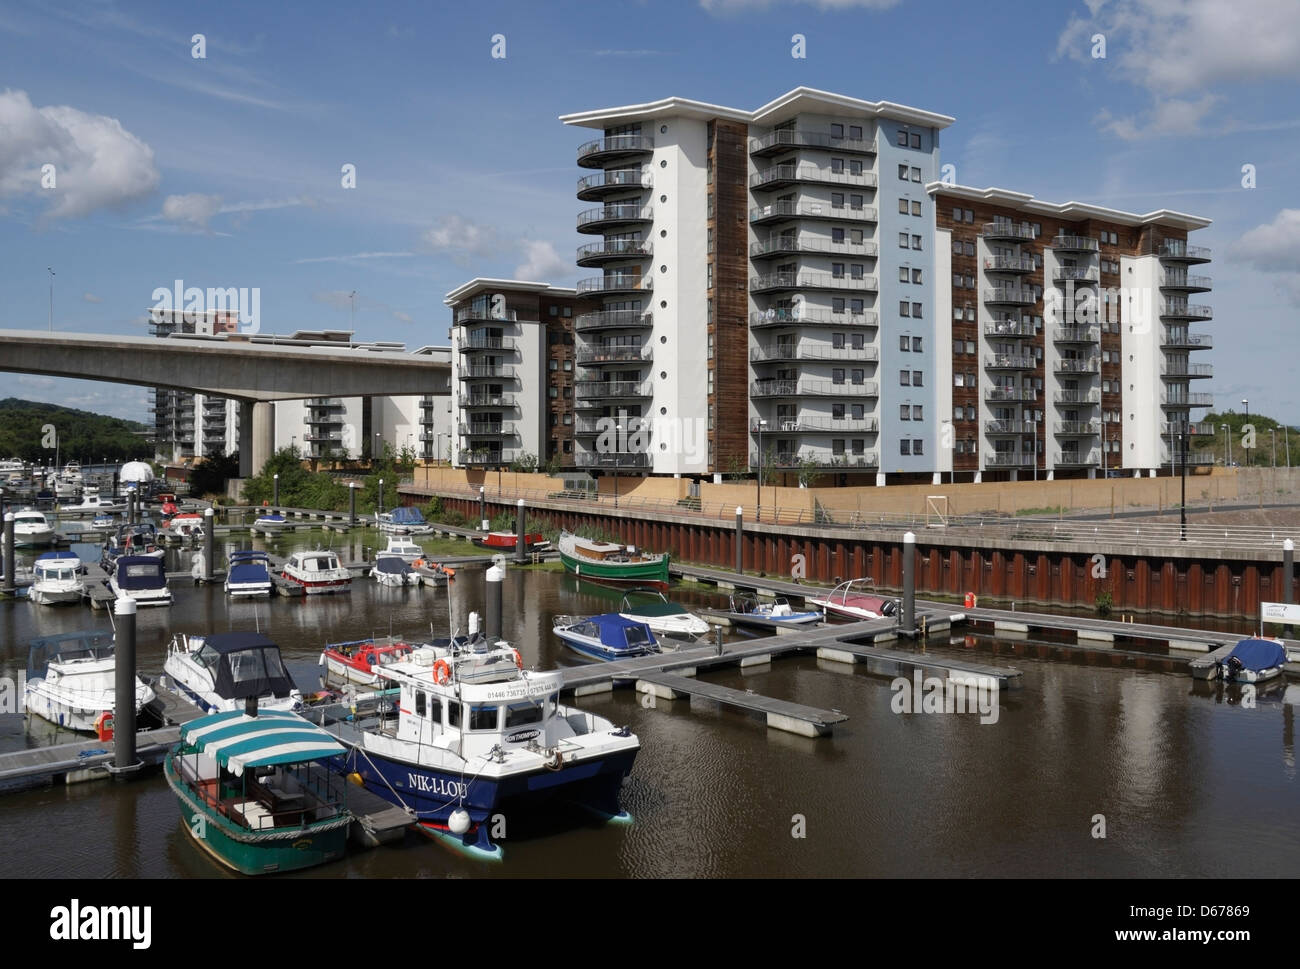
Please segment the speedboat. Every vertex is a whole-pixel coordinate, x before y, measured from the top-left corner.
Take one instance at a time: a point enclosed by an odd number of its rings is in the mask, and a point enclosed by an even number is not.
[[[562,561],[566,570],[581,578],[600,583],[613,584],[630,584],[667,590],[669,578],[669,556],[665,554],[650,554],[638,551],[635,546],[631,546],[595,541],[563,531],[559,539],[559,548]]]
[[[96,494],[86,493],[78,504],[62,506],[62,510],[74,512],[96,511],[101,513],[121,511],[124,507]]]
[[[489,532],[482,536],[474,536],[470,539],[474,545],[484,548],[507,553],[515,551],[517,547],[517,536],[515,532],[501,531]],[[525,537],[525,551],[530,553],[536,551],[546,551],[550,549],[550,543],[542,533],[526,533]]]
[[[303,587],[307,595],[349,592],[352,580],[351,572],[341,565],[337,555],[328,549],[293,553],[286,562],[282,571],[283,578]]]
[[[644,655],[661,651],[654,632],[645,622],[634,620],[613,612],[590,617],[556,616],[552,631],[572,649],[586,656],[602,660],[614,660]]]
[[[383,640],[368,639],[364,640],[327,644],[320,657],[320,665],[325,667],[329,675],[347,682],[374,687],[381,682],[383,668],[408,659],[417,647],[406,641],[393,639]]]
[[[1264,682],[1282,675],[1287,659],[1285,646],[1277,640],[1258,638],[1247,638],[1238,642],[1227,656],[1217,663],[1215,673],[1223,682],[1250,683]]]
[[[25,547],[47,546],[53,544],[56,532],[56,526],[48,520],[44,513],[29,508],[14,513],[13,532],[15,547]]]
[[[112,574],[115,560],[122,555],[150,557],[162,561],[165,556],[165,550],[158,542],[156,529],[151,523],[142,522],[134,524],[124,524],[119,527],[116,534],[110,536],[103,547],[100,563],[106,572]]]
[[[134,600],[138,606],[171,606],[172,596],[168,588],[163,560],[157,557],[129,555],[121,555],[113,562],[113,570],[106,582],[117,598],[128,597]]]
[[[709,624],[680,605],[669,601],[662,593],[656,590],[638,590],[630,591],[624,595],[620,609],[620,615],[627,619],[647,625],[655,633],[661,636],[693,639],[708,633],[710,629]]]
[[[70,552],[53,551],[41,554],[34,563],[32,584],[29,593],[29,598],[36,603],[46,605],[80,601],[84,594],[84,565],[78,557]]]
[[[432,526],[426,521],[418,508],[411,506],[402,506],[377,515],[377,523],[380,530],[387,533],[403,535],[416,534],[427,534],[432,532]]]
[[[877,595],[872,590],[873,580],[869,578],[858,578],[841,583],[824,596],[806,598],[806,603],[817,607],[827,614],[834,614],[858,620],[872,620],[895,615],[897,610],[897,601]]]
[[[394,587],[419,584],[420,579],[405,560],[401,556],[379,553],[370,574],[379,584]]]
[[[91,522],[92,530],[104,532],[117,530],[118,523],[115,515],[110,513],[104,513],[94,516]]]
[[[247,701],[254,698],[261,710],[296,710],[302,708],[302,695],[284,665],[279,647],[261,633],[241,631],[199,636],[176,634],[169,647],[163,670],[181,692],[205,711],[216,712],[243,709]]]
[[[258,530],[277,532],[286,528],[288,524],[287,520],[283,515],[277,514],[263,514],[255,519],[253,527]]]
[[[224,586],[226,593],[233,598],[269,596],[273,590],[273,583],[270,573],[271,562],[267,553],[253,550],[241,550],[230,553],[228,571]]]
[[[604,816],[627,817],[619,808],[619,790],[641,746],[627,727],[615,728],[609,720],[561,704],[562,672],[526,672],[509,643],[477,640],[471,645],[425,646],[415,651],[409,660],[385,667],[383,676],[401,690],[396,716],[334,722],[326,728],[350,749],[337,768],[371,792],[408,811],[422,828],[482,857],[501,858],[500,848],[489,838],[490,818],[500,812],[524,812],[551,798],[573,801]]]
[[[197,845],[229,869],[250,875],[299,870],[333,861],[344,856],[349,828],[354,819],[346,806],[346,783],[321,767],[329,760],[347,753],[334,737],[294,713],[279,711],[230,711],[199,718],[180,727],[180,743],[168,753],[163,764],[166,780],[179,801],[183,824]]]
[[[785,597],[777,596],[770,599],[762,599],[752,594],[737,594],[730,597],[730,607],[725,616],[733,621],[742,622],[746,620],[759,619],[791,626],[803,625],[816,623],[824,616],[816,610],[804,611],[794,611]]]
[[[417,544],[404,538],[396,536],[389,536],[385,550],[376,554],[400,557],[406,564],[413,564],[416,560],[424,558],[424,550]]]
[[[204,530],[204,515],[196,513],[177,513],[164,522],[163,529],[164,533],[174,538],[185,540],[196,540],[202,537]]]
[[[438,587],[445,586],[455,575],[455,570],[422,558],[418,558],[411,564],[412,570],[422,584]]]
[[[115,706],[115,659],[113,633],[101,631],[85,631],[33,640],[30,646],[24,699],[27,711],[59,726],[78,731],[103,733],[111,729],[111,719]],[[155,700],[155,692],[136,676],[135,681],[136,713]]]

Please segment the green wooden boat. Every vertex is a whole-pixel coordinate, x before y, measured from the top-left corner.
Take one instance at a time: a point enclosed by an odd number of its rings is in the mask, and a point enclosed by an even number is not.
[[[352,817],[346,806],[346,782],[318,763],[346,752],[329,733],[289,711],[268,711],[253,715],[238,710],[199,718],[181,727],[181,743],[170,751],[164,763],[165,778],[178,798],[184,823],[196,843],[220,863],[240,873],[251,875],[298,870],[342,858]]]
[[[669,587],[669,554],[649,554],[628,546],[594,541],[563,531],[560,536],[558,546],[565,569],[583,579],[606,584],[630,584],[663,590]]]

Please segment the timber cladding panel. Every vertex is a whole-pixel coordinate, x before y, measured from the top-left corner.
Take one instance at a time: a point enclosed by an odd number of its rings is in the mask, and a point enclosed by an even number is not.
[[[714,411],[714,425],[710,435],[713,446],[712,471],[724,471],[734,462],[748,463],[748,266],[747,181],[748,177],[747,126],[737,122],[715,120],[712,146],[714,215],[710,222],[714,241],[713,262],[712,317],[714,391],[710,398]]]

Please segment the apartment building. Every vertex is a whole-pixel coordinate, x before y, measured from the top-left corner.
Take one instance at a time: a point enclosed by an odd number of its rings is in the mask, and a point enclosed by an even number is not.
[[[238,408],[235,401],[213,396],[160,387],[151,389],[148,409],[152,417],[155,459],[167,462],[228,454],[238,448]],[[155,306],[148,309],[148,322],[151,335],[159,338],[210,337],[239,331],[238,311],[166,309]]]
[[[1213,395],[1193,389],[1212,374],[1211,365],[1193,362],[1194,353],[1211,348],[1211,338],[1190,328],[1213,317],[1209,308],[1190,299],[1211,289],[1209,278],[1188,271],[1210,260],[1210,250],[1189,244],[1187,233],[1210,224],[1206,219],[1167,210],[1138,214],[1075,202],[1054,205],[1017,192],[934,183],[927,186],[934,202],[937,294],[944,362],[938,406],[945,425],[940,470],[970,480],[1088,477],[1109,473],[1150,474],[1178,468],[1181,428],[1194,435],[1213,433],[1212,427],[1191,420],[1194,409],[1213,406]]]
[[[575,367],[582,350],[575,350],[575,323],[598,311],[601,303],[577,290],[528,281],[474,278],[447,294],[443,302],[452,310],[451,347],[451,411],[455,426],[450,458],[455,466],[496,468],[513,464],[569,467],[593,467],[598,465],[575,448],[576,435],[587,433],[591,417]],[[596,352],[586,347],[585,365],[600,366]],[[610,357],[618,356],[617,345],[611,344]]]
[[[678,98],[563,116],[564,123],[599,129],[600,136],[578,148],[578,165],[598,170],[578,181],[578,198],[601,203],[578,214],[578,231],[602,237],[578,249],[577,264],[602,270],[577,286],[601,305],[577,321],[579,406],[590,416],[577,440],[580,464],[641,468],[655,474],[715,475],[758,464],[760,449],[769,467],[834,469],[883,484],[883,471],[929,471],[934,364],[932,202],[924,187],[938,172],[939,132],[954,119],[918,109],[798,88],[752,112]],[[612,422],[630,432],[611,456],[594,430]]]

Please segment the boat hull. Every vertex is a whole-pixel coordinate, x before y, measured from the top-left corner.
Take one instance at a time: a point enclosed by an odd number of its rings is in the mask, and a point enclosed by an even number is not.
[[[303,580],[286,571],[281,576],[286,580],[302,587],[307,595],[317,595],[343,593],[350,592],[352,578],[325,580]]]
[[[582,579],[608,585],[633,585],[666,590],[669,586],[669,564],[667,556],[657,561],[625,563],[608,563],[576,557],[561,551],[561,559],[566,570]]]
[[[84,595],[84,586],[80,585],[74,588],[66,589],[47,589],[34,585],[29,592],[29,599],[37,604],[46,605],[53,605],[75,603],[79,603]]]
[[[646,655],[649,651],[643,648],[631,648],[617,649],[606,646],[604,644],[556,630],[555,634],[571,649],[580,654],[589,658],[605,661],[632,658]]]

